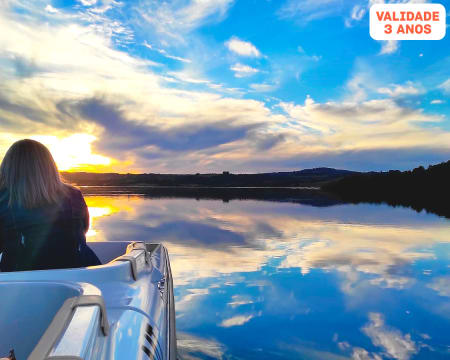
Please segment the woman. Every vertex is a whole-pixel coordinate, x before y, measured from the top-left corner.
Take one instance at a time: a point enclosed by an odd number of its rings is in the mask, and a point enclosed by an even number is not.
[[[26,139],[15,142],[7,152],[0,166],[0,251],[2,255],[0,265],[0,271],[15,271],[80,267],[100,264],[98,258],[86,244],[85,234],[89,226],[89,213],[83,197],[79,190],[61,181],[56,165],[50,152],[43,144],[33,140]]]

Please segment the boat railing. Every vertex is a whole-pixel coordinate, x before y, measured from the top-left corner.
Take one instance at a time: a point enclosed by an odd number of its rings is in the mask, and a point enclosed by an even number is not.
[[[125,254],[113,260],[113,262],[118,261],[125,261],[130,263],[131,269],[131,273],[134,280],[137,280],[140,272],[144,270],[148,266],[152,267],[151,263],[150,256],[145,243],[141,242],[133,242],[128,245]]]
[[[167,319],[167,337],[168,339],[167,344],[167,348],[168,360],[178,360],[177,350],[176,327],[175,318],[176,320],[175,307],[175,303],[173,289],[173,281],[168,251],[165,247],[164,250],[166,259],[167,279],[167,283],[166,285],[168,290],[166,303],[168,316]]]
[[[28,289],[25,285],[31,282],[37,287],[47,286],[62,292],[68,289],[61,297],[61,302],[52,301],[56,304],[48,312],[39,329],[34,332],[39,335],[26,350],[22,345],[23,359],[34,360],[94,360],[107,349],[113,336],[109,336],[109,325],[106,309],[101,290],[93,284],[111,281],[123,282],[123,286],[135,287],[127,282],[141,282],[150,289],[154,285],[161,294],[161,299],[165,307],[161,325],[156,323],[155,328],[160,328],[165,339],[164,344],[164,358],[168,360],[175,360],[177,355],[176,348],[176,342],[174,300],[172,277],[167,249],[163,245],[140,242],[131,242],[116,247],[126,251],[122,255],[106,262],[102,265],[89,268],[47,270],[32,272],[19,272],[3,274],[3,286],[12,286],[7,284],[17,283],[19,288]],[[139,310],[139,303],[127,306],[127,310]],[[11,340],[12,348],[21,348],[19,340],[15,341]],[[114,253],[108,247],[106,255],[110,256]],[[50,314],[57,314],[45,324],[44,320],[50,318]],[[17,298],[25,298],[17,291]],[[112,335],[117,329],[113,326],[111,330]]]
[[[98,289],[91,285],[84,287],[82,295],[72,297],[65,300],[35,347],[27,359],[30,360],[50,360],[63,359],[72,360],[89,359],[95,347],[99,345],[109,333],[109,325],[104,301]]]

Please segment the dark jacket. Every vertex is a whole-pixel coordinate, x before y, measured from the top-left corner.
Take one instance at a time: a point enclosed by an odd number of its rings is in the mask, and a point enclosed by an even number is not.
[[[7,190],[0,191],[0,250],[3,254],[0,264],[0,271],[14,271],[48,269],[81,267],[100,264],[98,258],[86,244],[85,234],[89,227],[89,215],[87,207],[81,192],[77,189],[67,185],[67,194],[57,203],[31,209],[14,206],[9,208],[8,203],[9,196]]]

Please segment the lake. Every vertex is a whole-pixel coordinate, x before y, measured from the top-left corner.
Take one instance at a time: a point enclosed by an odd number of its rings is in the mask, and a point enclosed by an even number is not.
[[[145,241],[163,242],[169,250],[173,275],[177,316],[178,348],[181,359],[355,359],[364,360],[399,359],[450,359],[450,221],[432,214],[417,213],[409,209],[367,204],[323,206],[317,207],[295,203],[248,200],[221,201],[172,198],[156,198],[133,195],[87,196],[86,197],[92,219],[87,241]]]

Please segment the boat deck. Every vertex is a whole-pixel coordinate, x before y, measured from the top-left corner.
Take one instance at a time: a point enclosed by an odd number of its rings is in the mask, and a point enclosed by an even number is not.
[[[125,242],[89,243],[104,265],[85,268],[0,273],[0,317],[2,321],[0,328],[0,355],[8,353],[13,348],[18,359],[59,359],[63,356],[68,359],[176,359],[175,325],[172,280],[167,251],[163,245]]]

